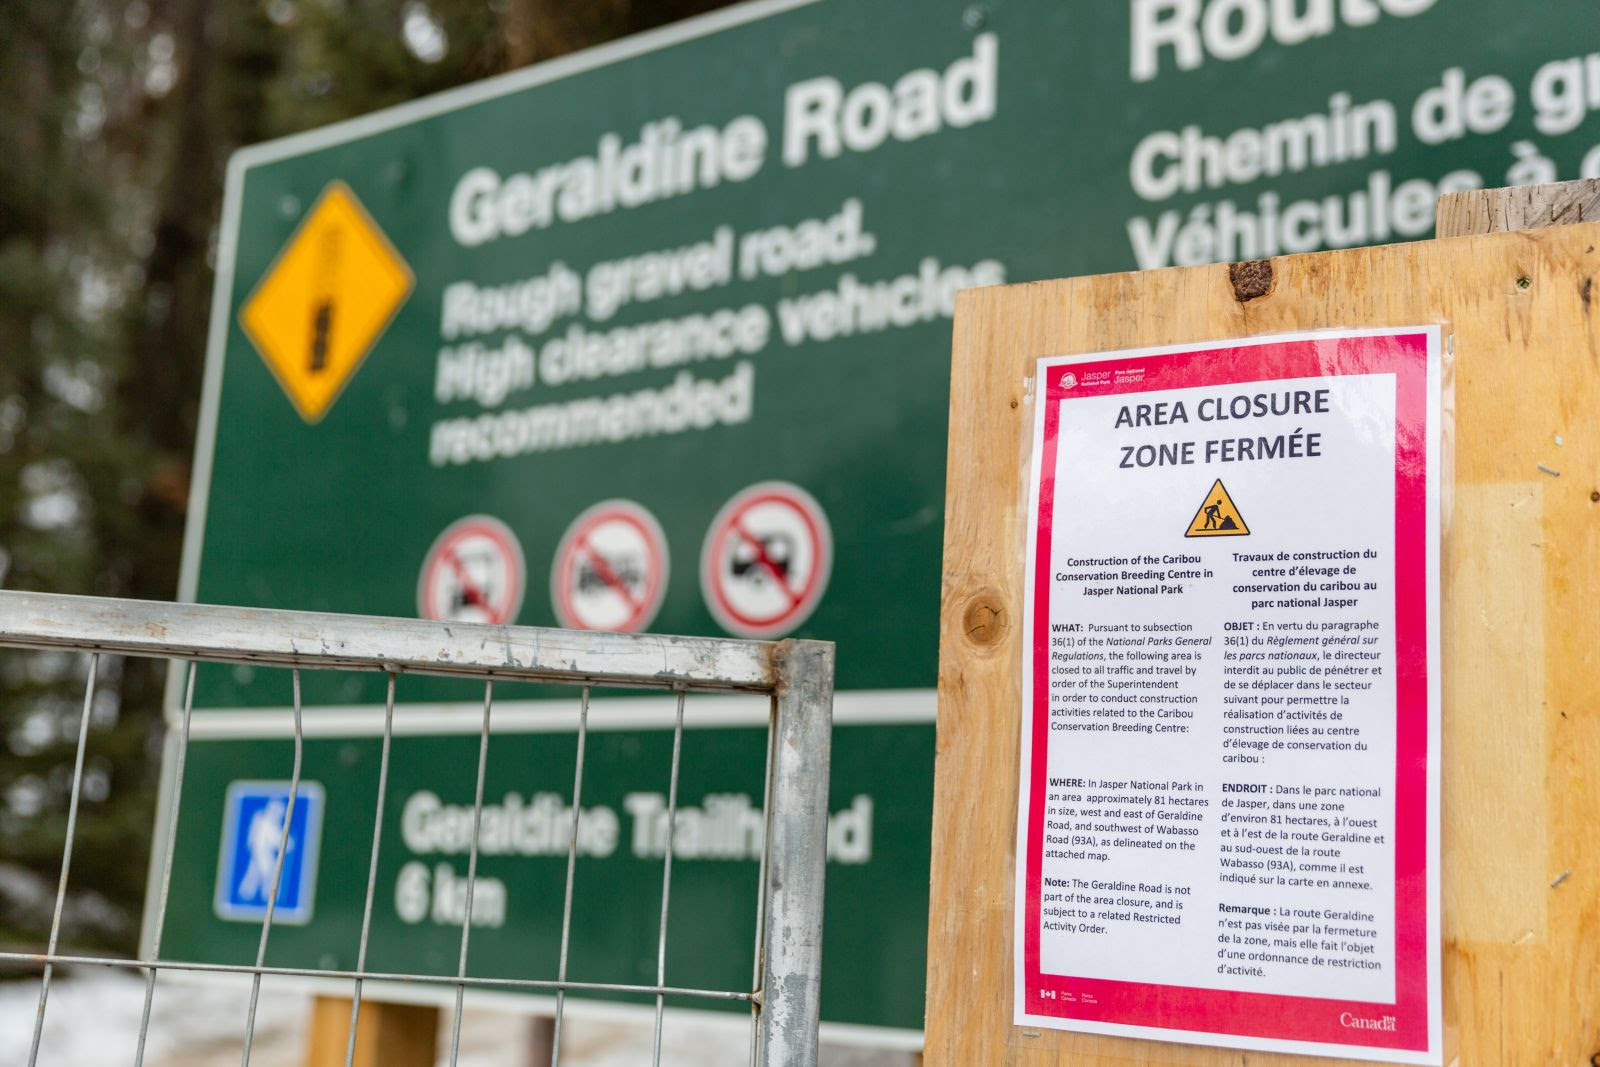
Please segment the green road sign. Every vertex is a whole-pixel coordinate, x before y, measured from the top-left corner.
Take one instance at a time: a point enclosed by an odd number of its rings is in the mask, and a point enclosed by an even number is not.
[[[1551,0],[1510,17],[1486,0],[1154,0],[1085,4],[788,1],[757,3],[240,153],[230,166],[182,597],[207,602],[526,624],[828,638],[839,643],[835,810],[871,824],[869,853],[830,865],[823,1018],[912,1042],[921,1023],[951,305],[958,288],[1058,276],[1234,259],[1429,236],[1436,196],[1457,189],[1600,174],[1600,29],[1588,0]],[[213,805],[180,829],[181,898],[211,900],[227,783],[280,776],[283,682],[219,668],[200,674],[193,802]],[[505,856],[485,863],[506,888],[505,927],[473,965],[513,970],[548,953],[556,928],[542,901],[553,860]],[[674,929],[706,952],[688,968],[720,966],[722,920],[741,928],[748,859],[686,860],[697,889],[674,901]],[[444,857],[390,850],[376,920],[386,967],[428,969],[450,932],[403,919],[395,884],[438,886]],[[308,922],[274,942],[273,957],[302,965],[349,954],[361,882],[323,862]],[[365,839],[343,796],[370,772],[370,742],[318,737],[307,750],[327,792],[326,842]],[[501,795],[561,791],[557,736],[506,735],[490,769]],[[758,728],[705,730],[700,797],[749,793]],[[381,678],[309,676],[306,702],[370,734]],[[232,958],[249,933],[206,908],[171,922],[167,954]],[[585,958],[625,972],[650,956],[607,915],[579,911]],[[404,840],[404,797],[460,787],[404,743],[385,841]],[[649,892],[648,860],[623,847],[584,862],[622,899]],[[401,703],[447,708],[476,696],[442,680],[404,680]],[[640,726],[607,738],[618,746],[660,746],[659,731]],[[605,802],[629,818],[620,769]]]

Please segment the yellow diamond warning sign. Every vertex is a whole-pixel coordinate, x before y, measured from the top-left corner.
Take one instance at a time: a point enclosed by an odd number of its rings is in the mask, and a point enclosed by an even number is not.
[[[410,293],[414,279],[410,269],[345,183],[330,182],[242,308],[239,322],[303,419],[311,424],[320,421]]]
[[[1219,478],[1204,499],[1185,533],[1185,537],[1248,536],[1251,531]]]

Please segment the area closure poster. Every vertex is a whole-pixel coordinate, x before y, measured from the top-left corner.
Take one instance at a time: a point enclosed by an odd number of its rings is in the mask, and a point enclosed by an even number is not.
[[[1017,869],[1016,1024],[1203,1044],[1420,1064],[1441,1063],[1438,845],[1441,328],[1419,328],[1332,331],[1038,360],[1030,490]]]

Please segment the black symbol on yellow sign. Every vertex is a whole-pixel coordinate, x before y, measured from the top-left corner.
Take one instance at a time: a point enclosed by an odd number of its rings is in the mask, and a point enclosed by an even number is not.
[[[240,310],[240,324],[302,418],[313,424],[321,419],[359,368],[412,290],[413,278],[410,269],[348,187],[336,181],[328,185]]]
[[[308,369],[310,374],[319,374],[327,369],[333,322],[335,301],[340,280],[340,252],[343,230],[336,226],[327,226],[321,234],[320,260],[315,278]]]
[[[1219,478],[1207,493],[1186,532],[1184,537],[1237,536],[1248,536],[1250,531],[1242,516]]]
[[[312,319],[312,338],[310,348],[309,372],[314,374],[319,373],[326,369],[329,338],[332,328],[333,304],[331,300],[325,300],[314,307]]]

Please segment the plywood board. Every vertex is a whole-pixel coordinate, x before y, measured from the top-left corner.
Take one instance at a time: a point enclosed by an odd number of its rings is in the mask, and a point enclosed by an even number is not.
[[[357,1027],[352,1067],[432,1067],[435,1063],[441,1009],[435,1006],[389,1003],[364,1000]],[[314,1000],[305,1062],[307,1067],[344,1067],[349,1049],[351,1001],[343,997],[317,996]]]
[[[955,324],[943,587],[926,1059],[929,1065],[1310,1065],[1348,1062],[1012,1027],[1012,917],[1022,640],[1025,384],[1037,356],[1203,341],[1305,329],[1445,323],[1454,334],[1454,479],[1448,477],[1443,555],[1443,967],[1446,1065],[1586,1064],[1600,1049],[1600,862],[1594,840],[1600,816],[1600,325],[1594,282],[1600,271],[1600,224],[1281,258],[1273,261],[1093,277],[970,291],[959,297]]]
[[[1462,191],[1441,197],[1437,206],[1436,236],[1457,237],[1600,221],[1600,179],[1591,178],[1551,184]]]

